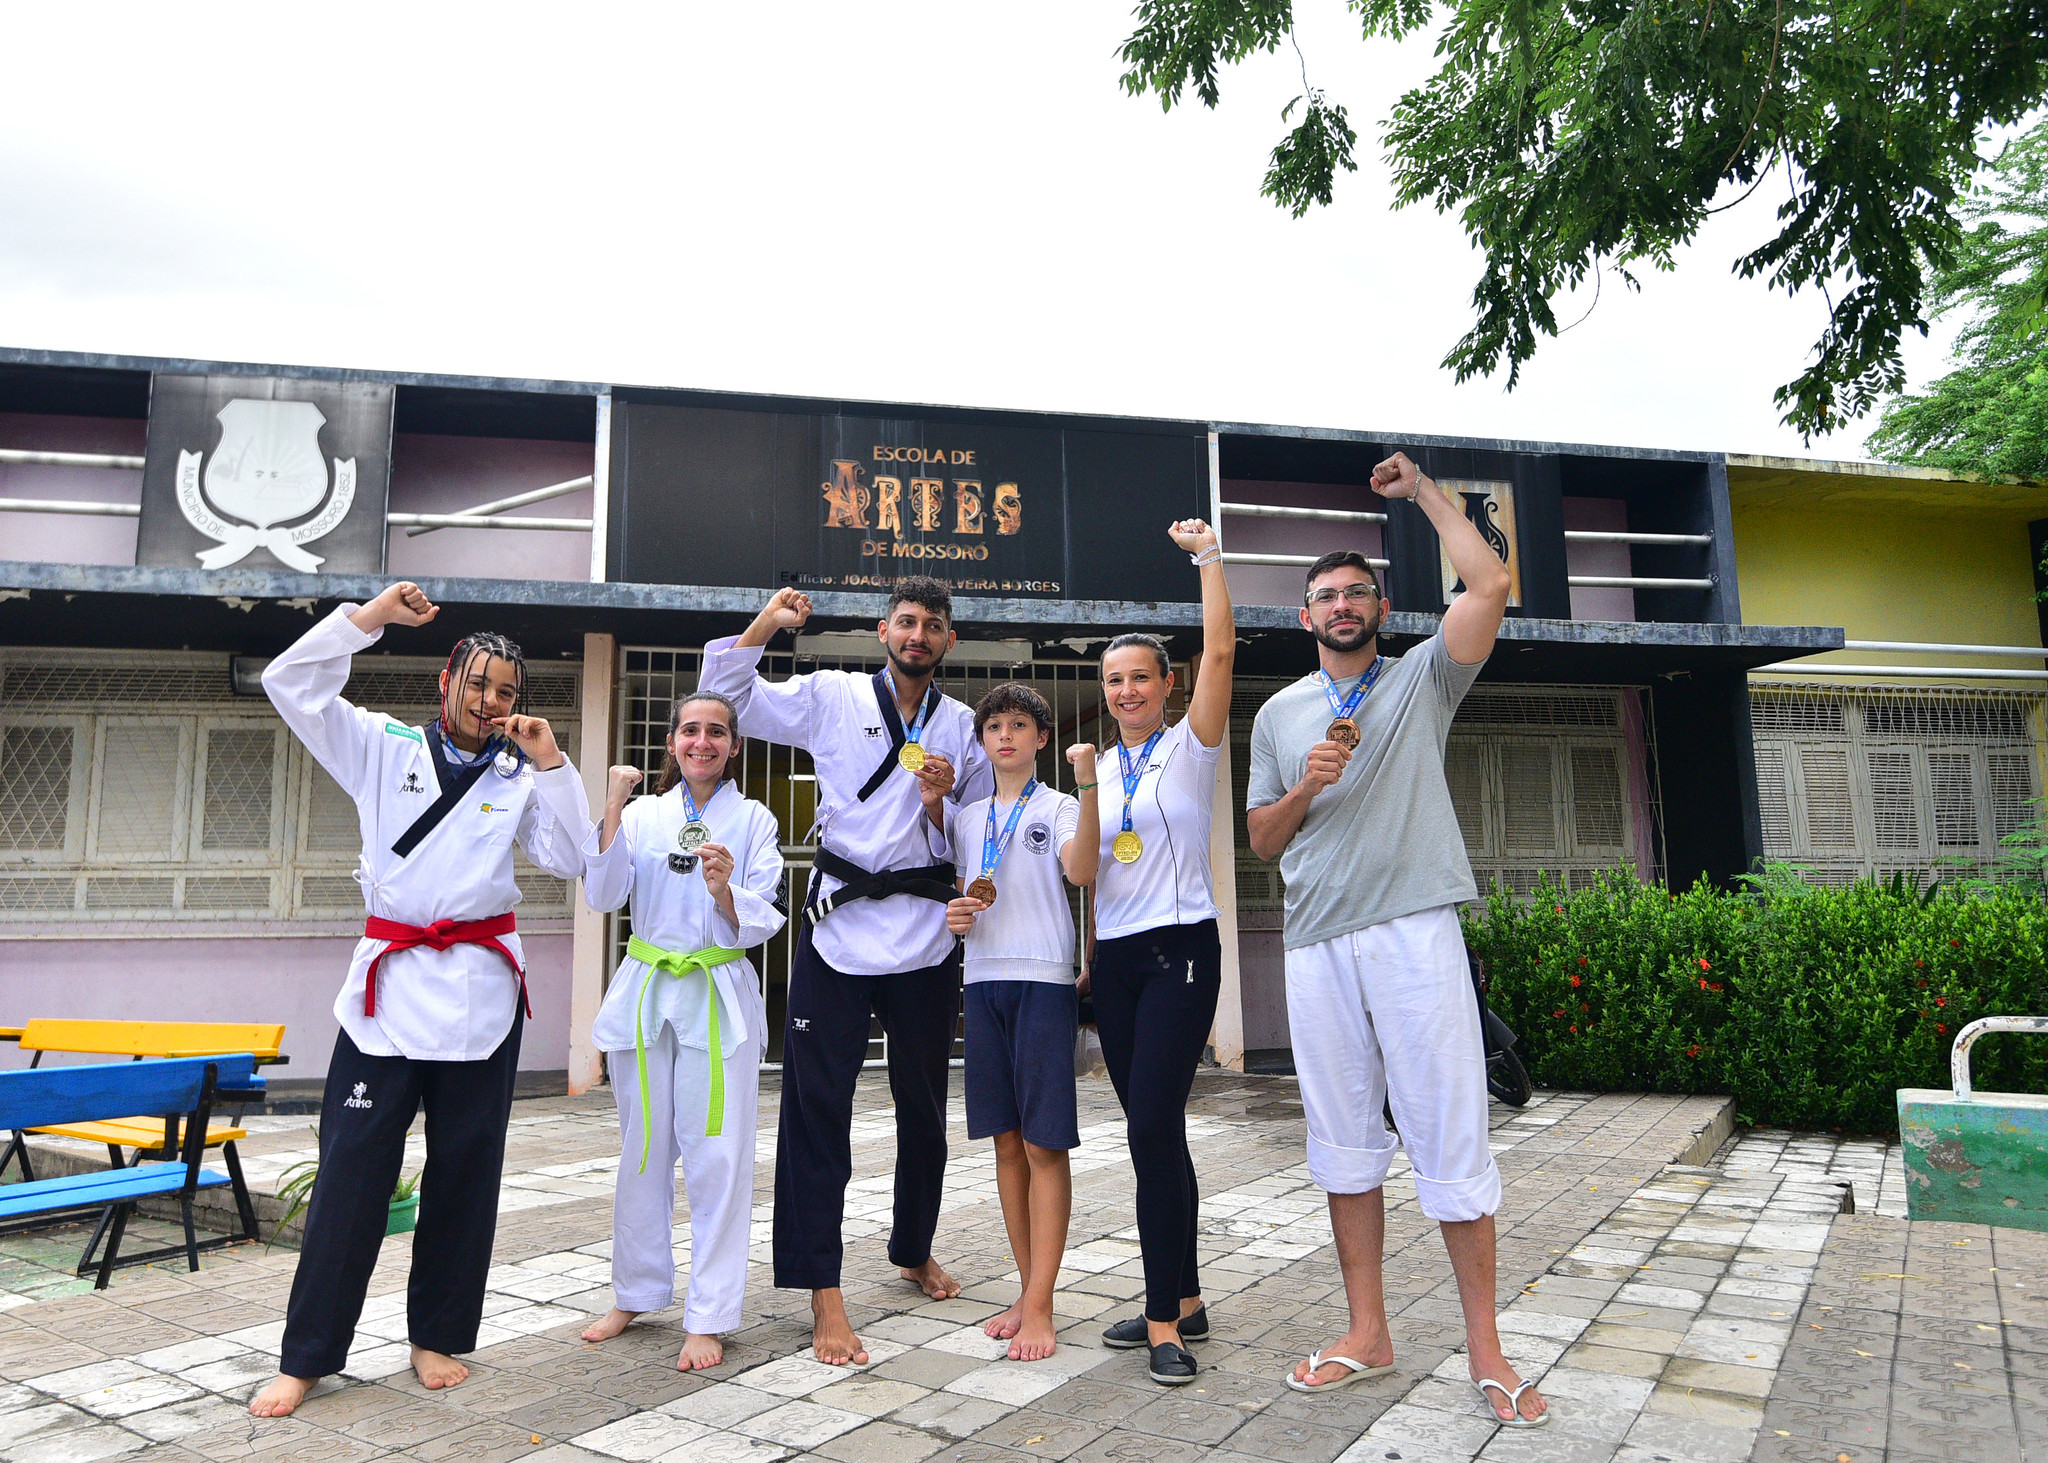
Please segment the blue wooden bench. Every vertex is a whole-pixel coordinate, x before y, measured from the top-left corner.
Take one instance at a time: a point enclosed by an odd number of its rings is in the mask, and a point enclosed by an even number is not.
[[[69,1215],[100,1211],[109,1219],[95,1233],[80,1262],[79,1274],[97,1270],[96,1289],[106,1289],[114,1269],[184,1255],[192,1271],[200,1268],[192,1202],[199,1190],[232,1186],[230,1176],[201,1166],[214,1103],[261,1101],[264,1087],[251,1054],[0,1071],[0,1129],[24,1129],[143,1115],[164,1119],[166,1154],[178,1154],[174,1160],[0,1186],[0,1232],[39,1227]],[[172,1196],[180,1200],[185,1238],[184,1245],[121,1256],[121,1241],[135,1206],[143,1199]],[[104,1253],[93,1259],[102,1233],[106,1239]]]

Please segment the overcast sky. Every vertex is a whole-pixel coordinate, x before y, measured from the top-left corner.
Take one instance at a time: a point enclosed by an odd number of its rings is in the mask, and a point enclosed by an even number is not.
[[[1453,218],[1391,207],[1378,130],[1395,98],[1430,68],[1431,43],[1360,45],[1338,0],[1302,0],[1300,35],[1313,81],[1350,110],[1363,160],[1330,207],[1296,222],[1257,193],[1282,106],[1302,88],[1292,52],[1226,74],[1221,109],[1162,109],[1118,90],[1116,48],[1131,24],[1123,3],[757,4],[745,6],[17,6],[9,17],[9,82],[0,91],[0,344],[82,351],[654,384],[815,395],[1755,452],[1859,457],[1867,422],[1807,446],[1778,423],[1770,392],[1798,371],[1825,318],[1818,295],[1788,298],[1731,276],[1730,261],[1773,231],[1768,190],[1716,219],[1699,244],[1633,296],[1609,279],[1591,316],[1540,352],[1512,396],[1494,378],[1459,386],[1436,364],[1467,327],[1476,260]],[[1941,371],[1944,333],[1908,352],[1916,382]]]

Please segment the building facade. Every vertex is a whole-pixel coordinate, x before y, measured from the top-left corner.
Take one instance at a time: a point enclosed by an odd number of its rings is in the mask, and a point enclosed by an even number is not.
[[[1303,565],[1331,547],[1355,547],[1383,567],[1395,649],[1428,635],[1456,587],[1426,519],[1366,487],[1373,464],[1400,447],[1454,493],[1510,568],[1515,593],[1502,641],[1457,721],[1447,760],[1461,825],[1480,877],[1525,892],[1546,870],[1576,886],[1619,864],[1676,883],[1736,877],[1767,853],[1807,849],[1782,831],[1825,790],[1809,745],[1752,728],[1752,706],[1817,697],[1786,662],[1843,646],[1837,602],[1778,592],[1781,529],[1750,513],[1748,465],[1716,454],[750,397],[562,382],[514,382],[0,351],[0,1023],[46,1014],[286,1021],[291,1081],[317,1080],[334,1037],[330,1006],[360,924],[350,806],[270,713],[259,667],[335,604],[413,577],[445,610],[428,631],[393,632],[355,667],[350,699],[425,721],[448,643],[469,628],[499,628],[527,647],[533,710],[552,719],[597,799],[611,761],[656,765],[670,697],[694,684],[700,647],[743,626],[773,587],[801,584],[819,606],[803,637],[771,648],[769,675],[878,665],[874,627],[890,579],[924,571],[954,583],[960,641],[944,679],[964,699],[1003,679],[1029,679],[1048,695],[1065,741],[1107,734],[1094,658],[1115,632],[1159,633],[1185,672],[1200,640],[1195,578],[1162,530],[1190,513],[1218,522],[1239,617],[1238,677],[1213,850],[1227,955],[1215,1055],[1228,1063],[1285,1059],[1279,874],[1247,852],[1241,812],[1250,721],[1266,694],[1314,668],[1313,644],[1297,623]],[[568,884],[521,866],[535,1013],[522,1056],[533,1086],[582,1088],[599,1077],[587,1032],[623,940],[621,921],[591,914]],[[750,742],[738,775],[781,819],[794,900],[814,853],[815,784],[803,753]],[[2014,789],[2013,739],[1970,741],[1971,777]],[[1953,786],[1947,743],[1922,748],[1912,774]],[[788,940],[757,961],[779,1014]],[[2026,792],[2038,789],[2039,708],[2027,701]],[[1867,716],[1842,754],[1871,763]]]

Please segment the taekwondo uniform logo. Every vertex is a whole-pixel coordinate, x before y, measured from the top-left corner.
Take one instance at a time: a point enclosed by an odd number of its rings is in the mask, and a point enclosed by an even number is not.
[[[343,1102],[343,1107],[366,1109],[373,1107],[373,1100],[367,1097],[367,1082],[359,1081],[354,1084],[352,1095]]]
[[[194,555],[207,570],[237,563],[259,546],[298,572],[315,573],[324,560],[301,547],[332,532],[347,516],[356,491],[356,459],[333,459],[332,492],[318,437],[327,417],[312,402],[235,398],[217,413],[223,434],[211,453],[179,451],[176,481],[177,502],[188,524],[217,544]]]

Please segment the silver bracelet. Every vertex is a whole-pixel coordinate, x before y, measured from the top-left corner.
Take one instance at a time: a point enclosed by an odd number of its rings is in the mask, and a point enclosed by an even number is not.
[[[1220,546],[1213,545],[1199,554],[1190,555],[1191,563],[1197,568],[1220,561],[1221,556]]]

